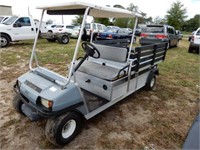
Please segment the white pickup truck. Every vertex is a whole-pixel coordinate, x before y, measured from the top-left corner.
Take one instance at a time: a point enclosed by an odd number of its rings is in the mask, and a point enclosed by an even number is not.
[[[34,39],[36,35],[37,28],[38,28],[35,22],[32,18],[33,17],[27,16],[13,16],[11,17],[1,24],[0,25],[0,47],[4,47],[8,46],[10,42],[18,41],[23,40],[27,40]]]

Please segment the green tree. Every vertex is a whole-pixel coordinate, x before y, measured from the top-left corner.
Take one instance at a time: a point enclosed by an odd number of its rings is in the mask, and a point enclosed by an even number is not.
[[[197,29],[200,25],[200,14],[196,14],[194,17],[186,21],[182,29],[182,30],[186,31],[191,32]]]
[[[168,24],[173,26],[174,27],[176,28],[174,29],[179,29],[179,31],[182,27],[186,18],[187,18],[187,14],[186,16],[187,11],[186,8],[185,9],[183,3],[182,5],[180,1],[177,1],[175,2],[171,5],[171,7],[167,12],[166,19]]]
[[[154,19],[153,23],[156,24],[166,24],[166,20],[165,19],[158,16],[157,15]]]
[[[127,18],[114,18],[113,20],[113,24],[116,26],[123,27],[125,28],[126,26],[127,28],[128,20]],[[112,7],[124,9],[126,9],[122,6],[117,4]]]
[[[131,2],[127,8],[127,10],[134,12],[138,12],[139,9],[138,6],[137,6],[132,3]],[[135,19],[136,18],[129,18],[129,20],[127,24],[128,29],[129,28],[133,28],[134,27]]]
[[[80,16],[75,16],[75,19],[72,20],[72,25],[76,26],[81,25],[83,18],[83,16],[79,15]]]
[[[107,26],[110,24],[109,18],[95,18],[95,23],[101,23]]]
[[[53,20],[49,19],[46,21],[47,26],[48,25],[53,24]]]

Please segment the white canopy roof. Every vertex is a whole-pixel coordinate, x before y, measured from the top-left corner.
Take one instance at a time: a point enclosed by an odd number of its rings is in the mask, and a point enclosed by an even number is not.
[[[141,15],[137,13],[132,12],[124,9],[119,8],[115,8],[103,6],[99,6],[92,4],[87,3],[79,1],[75,1],[73,2],[63,3],[61,4],[49,5],[38,7],[36,8],[46,10],[48,10],[46,11],[50,13],[48,14],[60,14],[60,15],[64,13],[64,11],[66,15],[67,14],[76,15],[81,13],[84,14],[84,12],[80,10],[84,10],[88,7],[90,7],[91,8],[88,15],[98,18],[106,18],[110,17],[119,18],[125,18],[132,17],[136,16],[141,17]],[[72,12],[69,12],[70,11]]]

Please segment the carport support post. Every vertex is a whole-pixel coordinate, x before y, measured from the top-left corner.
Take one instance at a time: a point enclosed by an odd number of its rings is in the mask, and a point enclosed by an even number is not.
[[[133,35],[132,36],[130,45],[129,50],[128,57],[127,61],[129,61],[132,48],[134,38],[135,34],[135,32],[138,20],[138,17],[136,17],[134,26],[133,31]],[[134,52],[135,54],[135,49]]]
[[[91,34],[90,39],[90,43],[92,43],[93,39],[94,27],[95,23],[94,25],[95,20],[94,16],[91,24],[93,26],[91,28],[92,32],[88,34]]]
[[[78,53],[79,46],[80,44],[83,31],[83,29],[84,29],[87,16],[87,15],[89,11],[90,7],[87,7],[84,14],[83,21],[82,22],[80,31],[77,43],[76,44],[74,55],[72,60],[70,69],[68,79],[68,81],[65,86],[69,83],[71,76],[72,76],[75,63],[76,58]]]
[[[37,66],[39,66],[35,51],[36,51],[36,45],[38,40],[39,32],[39,31],[41,27],[42,21],[44,15],[44,11],[46,10],[42,10],[41,20],[40,18],[40,20],[38,29],[36,35],[34,42],[34,45],[33,45],[31,57],[29,62],[29,66],[30,70],[33,70],[32,66],[33,56],[35,57],[36,62]]]

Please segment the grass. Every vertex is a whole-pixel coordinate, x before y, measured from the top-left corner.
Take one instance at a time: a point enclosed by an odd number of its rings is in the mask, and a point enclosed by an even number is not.
[[[166,76],[166,80],[170,81],[171,84],[175,86],[178,85],[180,86],[192,88],[194,91],[196,88],[195,86],[199,84],[199,55],[194,53],[192,54],[187,52],[188,46],[188,41],[184,40],[183,39],[180,43],[178,48],[175,48],[168,50],[166,59],[164,63],[160,64],[160,66],[159,66],[162,73],[163,74]]]
[[[131,95],[124,100],[112,107],[90,121],[87,123],[94,129],[98,129],[103,133],[93,145],[87,144],[88,141],[78,142],[79,148],[85,148],[89,149],[93,148],[106,149],[120,149],[124,148],[129,149],[143,149],[151,144],[154,144],[156,149],[180,149],[183,143],[188,130],[194,118],[198,112],[199,94],[199,55],[194,53],[188,53],[189,42],[185,39],[180,41],[178,48],[172,48],[167,51],[166,60],[158,66],[159,68],[160,74],[157,79],[156,91],[149,92],[141,90]],[[31,52],[33,41],[25,41],[16,43],[7,48],[3,48],[0,50],[1,54],[1,80],[12,81],[28,70],[28,63]],[[71,39],[69,43],[65,45],[54,43],[49,43],[44,39],[40,39],[37,48],[37,53],[40,64],[62,74],[66,74],[66,69],[72,58],[76,41],[75,39]],[[148,112],[147,117],[148,121],[144,124],[138,125],[132,124],[131,120],[129,124],[125,124],[127,119],[133,119],[137,120],[136,116],[144,117],[146,112]],[[41,148],[55,148],[47,140],[43,141],[39,138],[38,142]],[[113,135],[118,135],[118,140],[110,140],[108,135],[113,132],[118,133]],[[131,139],[121,138],[126,135],[121,134],[122,132],[131,134]],[[6,123],[3,127],[18,123],[12,120]],[[84,53],[80,45],[80,50],[77,57],[82,56]],[[126,118],[127,114],[131,114],[132,118]],[[138,107],[144,111],[138,114],[141,110]],[[70,146],[73,147],[73,141]],[[80,135],[78,141],[80,140],[81,136]]]

